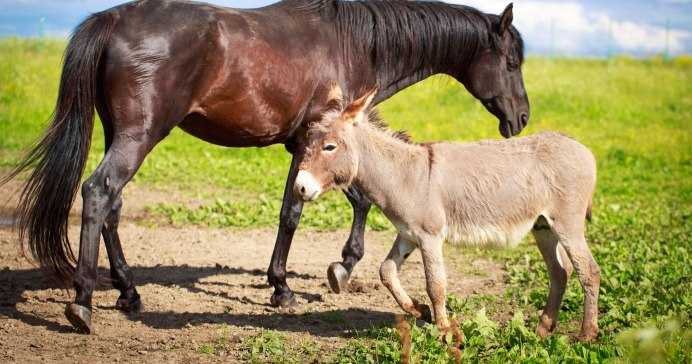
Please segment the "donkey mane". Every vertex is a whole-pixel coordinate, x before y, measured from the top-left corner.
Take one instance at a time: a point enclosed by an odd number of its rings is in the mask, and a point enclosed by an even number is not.
[[[381,118],[377,109],[372,109],[368,112],[367,116],[369,124],[373,126],[378,130],[383,132],[389,135],[394,138],[402,141],[409,144],[416,144],[412,142],[410,137],[405,130],[396,131],[391,129],[389,125]]]
[[[342,102],[338,100],[331,100],[329,110],[322,114],[320,121],[311,122],[308,126],[308,133],[323,133],[330,129],[331,125],[340,118],[337,117],[342,113],[344,107]],[[404,130],[397,131],[390,128],[389,124],[384,121],[379,114],[378,109],[371,109],[366,113],[367,122],[377,130],[391,137],[412,145],[416,144],[411,139],[407,132]]]

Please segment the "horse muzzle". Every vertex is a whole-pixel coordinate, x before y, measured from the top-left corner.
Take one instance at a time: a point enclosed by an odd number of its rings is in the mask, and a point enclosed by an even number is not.
[[[520,134],[523,129],[527,126],[529,117],[527,113],[521,113],[516,120],[511,120],[507,119],[503,120],[499,123],[499,131],[503,137],[508,138]]]
[[[304,170],[300,170],[296,178],[293,189],[296,196],[298,196],[301,200],[306,201],[312,201],[318,198],[322,191],[321,185],[319,183],[311,173]]]

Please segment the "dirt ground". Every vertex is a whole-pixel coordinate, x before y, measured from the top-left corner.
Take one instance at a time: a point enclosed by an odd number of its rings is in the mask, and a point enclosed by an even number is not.
[[[275,229],[242,230],[165,226],[149,228],[136,224],[145,214],[145,205],[163,201],[196,204],[201,202],[153,191],[134,185],[128,186],[124,192],[123,220],[119,229],[125,255],[133,270],[135,283],[145,306],[145,312],[125,314],[114,307],[119,292],[105,285],[94,293],[93,335],[75,333],[62,312],[74,293],[47,286],[37,269],[21,253],[14,233],[9,226],[10,217],[16,202],[16,182],[0,188],[0,362],[150,362],[242,361],[248,355],[242,340],[266,329],[276,330],[290,342],[306,341],[320,344],[322,352],[328,354],[347,344],[348,338],[359,330],[394,321],[395,315],[402,312],[379,281],[379,266],[391,246],[395,233],[366,232],[366,256],[356,267],[349,292],[334,295],[328,288],[326,270],[329,262],[340,261],[341,247],[348,236],[348,231],[319,232],[299,227],[294,240],[288,263],[288,284],[296,293],[300,307],[290,311],[269,306],[269,298],[273,290],[267,283],[266,273],[276,235]],[[497,262],[446,255],[448,291],[461,296],[503,292],[503,272]],[[426,297],[420,253],[414,253],[402,269],[401,278],[412,297]],[[211,342],[220,337],[228,338],[228,344],[210,354],[201,353],[198,344]],[[100,274],[108,276],[106,254],[101,248]],[[71,242],[76,242],[79,232],[78,218],[70,227]],[[81,201],[77,200],[72,214],[77,218]],[[467,273],[476,270],[485,272],[482,276]]]

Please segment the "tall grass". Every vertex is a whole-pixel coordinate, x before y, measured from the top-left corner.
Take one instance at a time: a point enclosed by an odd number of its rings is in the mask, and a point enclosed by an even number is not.
[[[613,61],[529,58],[522,69],[531,104],[531,120],[524,134],[549,129],[565,132],[592,149],[599,165],[599,177],[594,206],[594,222],[588,228],[588,239],[602,270],[600,313],[601,337],[596,345],[571,344],[565,333],[577,331],[582,302],[579,284],[572,279],[560,317],[560,332],[548,340],[538,340],[529,329],[537,323],[533,313],[541,309],[547,293],[547,278],[541,257],[532,244],[523,244],[518,250],[493,252],[447,248],[447,254],[490,255],[506,264],[509,290],[503,297],[449,298],[449,304],[467,338],[460,351],[464,358],[483,362],[527,361],[536,362],[573,361],[593,362],[618,357],[628,360],[690,362],[690,326],[692,290],[690,262],[691,238],[689,223],[692,207],[690,126],[692,122],[692,58],[679,58],[667,65],[659,59],[639,60],[619,57]],[[249,227],[276,226],[281,197],[290,159],[282,147],[230,149],[207,144],[176,130],[150,154],[135,179],[135,183],[182,194],[192,194],[208,198],[209,203],[198,208],[162,203],[152,207],[153,213],[178,224]],[[63,41],[48,41],[40,52],[35,41],[11,38],[0,40],[0,166],[12,166],[19,155],[45,127],[56,97]],[[457,83],[445,77],[435,77],[406,89],[381,105],[381,114],[396,129],[407,129],[415,141],[446,140],[472,141],[484,138],[499,138],[496,120]],[[387,327],[366,332],[329,360],[341,362],[380,361],[400,361],[401,334]],[[323,229],[337,229],[349,226],[352,214],[345,198],[336,193],[306,206],[302,225]],[[434,326],[414,327],[407,337],[414,359],[435,362],[453,360],[446,346],[439,346]],[[103,154],[102,134],[97,126],[87,169],[93,170]],[[379,214],[373,212],[368,223],[372,229],[390,229],[389,223]],[[507,315],[515,318],[498,326]]]

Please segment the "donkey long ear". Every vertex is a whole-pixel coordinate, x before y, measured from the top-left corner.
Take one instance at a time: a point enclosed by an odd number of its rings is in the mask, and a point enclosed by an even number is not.
[[[505,32],[510,26],[513,20],[513,3],[511,3],[507,5],[507,6],[500,16],[500,21],[498,27],[498,33],[502,36]]]
[[[360,120],[364,117],[366,112],[378,90],[377,85],[376,87],[351,103],[351,104],[346,107],[342,114],[344,116],[348,119],[353,121],[354,123]]]

